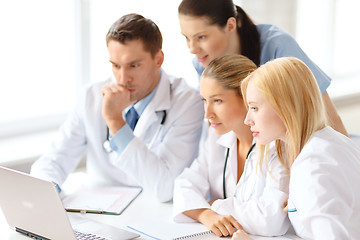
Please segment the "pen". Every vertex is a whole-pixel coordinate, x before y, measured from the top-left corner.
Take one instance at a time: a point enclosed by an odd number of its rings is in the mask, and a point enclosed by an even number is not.
[[[129,228],[139,233],[154,239],[157,240],[162,240],[160,239],[155,237],[141,231],[130,226],[126,226]]]
[[[101,214],[116,215],[120,215],[122,212],[123,211],[119,212],[113,212],[101,210],[94,210],[80,209],[76,209],[66,208],[64,209],[68,212],[78,212],[82,214],[90,213],[91,214]]]
[[[64,209],[68,212],[80,212],[82,214],[91,213],[98,214],[102,214],[107,213],[107,212],[100,210],[93,210],[77,209],[72,209],[66,208],[68,209]]]

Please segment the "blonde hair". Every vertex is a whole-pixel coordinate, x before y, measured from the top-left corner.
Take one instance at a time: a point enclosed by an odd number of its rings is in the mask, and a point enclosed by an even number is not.
[[[291,57],[283,57],[268,62],[260,67],[252,73],[242,82],[241,87],[244,101],[246,102],[246,93],[247,87],[250,81],[263,93],[266,100],[279,115],[286,128],[286,143],[277,140],[275,141],[277,154],[280,161],[289,172],[294,161],[305,145],[317,130],[324,128],[326,124],[326,115],[320,91],[314,76],[311,71],[301,60]],[[260,167],[265,153],[265,146],[261,146],[259,150]]]
[[[242,55],[236,54],[226,55],[215,59],[211,61],[202,74],[202,78],[206,77],[207,78],[211,78],[216,80],[223,88],[236,90],[242,98],[240,86],[242,80],[246,78],[250,73],[254,71],[257,67],[250,59]]]

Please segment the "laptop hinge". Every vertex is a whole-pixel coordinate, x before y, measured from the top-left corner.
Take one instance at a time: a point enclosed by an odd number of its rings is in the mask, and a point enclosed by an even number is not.
[[[52,240],[47,238],[46,238],[36,234],[30,232],[17,227],[15,227],[16,232],[18,232],[25,235],[30,237],[34,239],[45,240]]]

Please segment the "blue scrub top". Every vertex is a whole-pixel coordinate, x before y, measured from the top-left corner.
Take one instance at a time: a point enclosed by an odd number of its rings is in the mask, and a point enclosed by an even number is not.
[[[316,79],[321,92],[324,93],[329,86],[331,82],[331,78],[322,71],[304,52],[293,37],[279,28],[273,25],[267,24],[261,24],[257,25],[257,29],[260,35],[260,45],[261,49],[260,64],[261,65],[271,60],[282,57],[295,57],[303,61],[310,69],[314,75]],[[193,64],[200,78],[201,75],[204,69],[195,57],[193,60]]]

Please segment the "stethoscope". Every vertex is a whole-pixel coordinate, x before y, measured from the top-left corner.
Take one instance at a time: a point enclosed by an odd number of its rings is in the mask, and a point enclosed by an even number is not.
[[[107,153],[111,153],[113,151],[110,145],[110,131],[108,125],[107,128],[107,134],[106,139],[103,143],[103,147]],[[152,146],[154,140],[158,135],[162,126],[163,126],[166,120],[167,114],[166,110],[162,110],[163,114],[162,121],[161,119],[160,125],[154,137],[153,138],[152,143],[151,141],[150,146]]]
[[[223,174],[223,195],[225,200],[227,198],[226,194],[225,177],[226,170],[228,158],[229,156],[229,152],[230,148],[227,148],[227,150],[225,160]],[[256,143],[254,143],[250,148],[246,156],[246,160],[247,160],[250,154],[254,147],[255,147]]]

